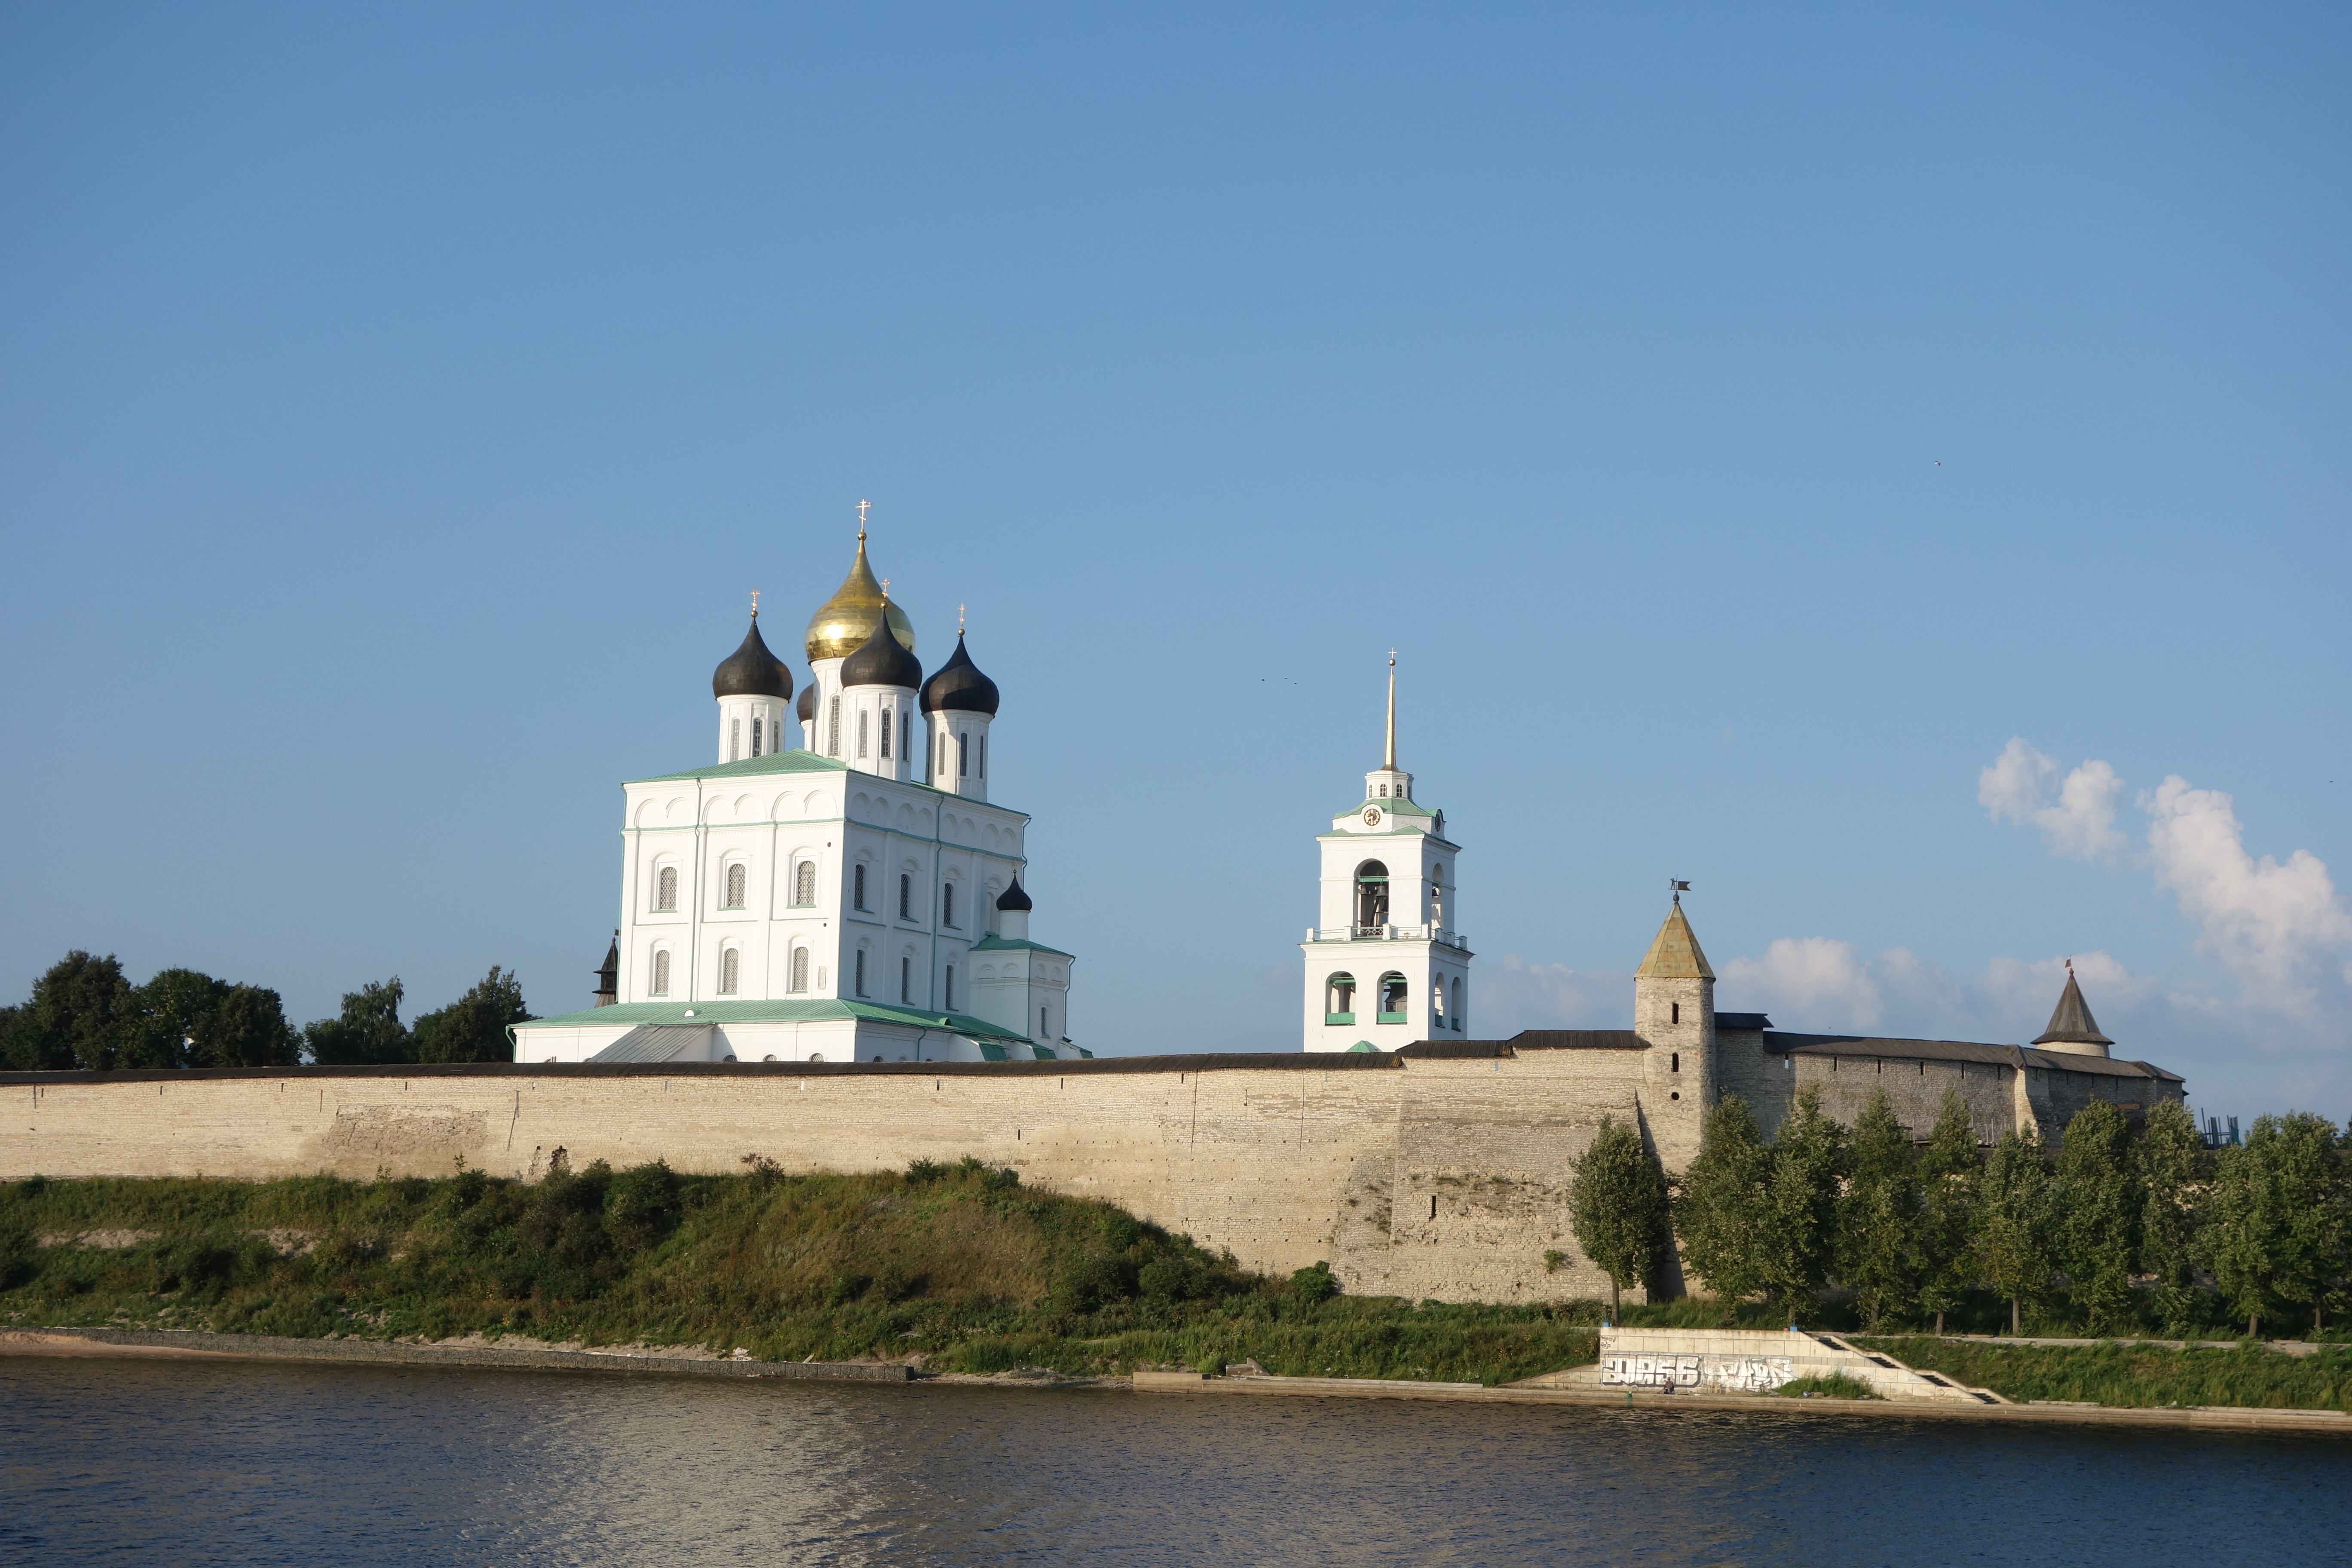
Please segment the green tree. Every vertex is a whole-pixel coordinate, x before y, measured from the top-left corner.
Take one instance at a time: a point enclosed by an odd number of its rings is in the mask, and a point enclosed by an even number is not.
[[[1874,1091],[1853,1130],[1847,1184],[1837,1204],[1834,1248],[1839,1279],[1853,1291],[1866,1315],[1869,1333],[1876,1333],[1883,1315],[1906,1312],[1916,1299],[1920,1258],[1921,1192],[1909,1133],[1897,1120],[1884,1089]]]
[[[1730,1324],[1738,1303],[1763,1289],[1767,1282],[1761,1231],[1772,1158],[1746,1100],[1727,1094],[1704,1117],[1700,1152],[1683,1179],[1681,1196],[1673,1208],[1673,1222],[1685,1268],[1699,1277],[1724,1306],[1724,1322]]]
[[[1979,1278],[1978,1262],[1969,1239],[1982,1170],[1972,1119],[1965,1101],[1956,1089],[1945,1090],[1938,1117],[1916,1167],[1922,1195],[1917,1231],[1918,1298],[1922,1310],[1935,1313],[1935,1333],[1943,1334],[1945,1314],[1960,1304],[1968,1289]]]
[[[109,1070],[117,1066],[122,1029],[131,1012],[131,990],[113,955],[100,958],[75,949],[41,976],[9,1032],[7,1067],[16,1070]]]
[[[2105,1100],[2091,1100],[2068,1123],[2056,1161],[2055,1203],[2059,1222],[2055,1229],[2057,1261],[2068,1278],[2071,1298],[2095,1332],[2110,1333],[2133,1313],[2132,1275],[2141,1252],[2139,1228],[2144,1207],[2129,1128],[2122,1112]]]
[[[206,1068],[292,1067],[299,1062],[299,1037],[285,1019],[280,996],[273,990],[246,984],[226,986],[207,1026],[191,1051],[191,1064]]]
[[[455,1003],[438,1011],[417,1017],[414,1028],[417,1061],[426,1063],[512,1061],[513,1047],[509,1026],[530,1019],[517,977],[493,965],[487,976]]]
[[[2154,1277],[2153,1306],[2167,1333],[2184,1336],[2203,1319],[2203,1295],[2195,1282],[2200,1205],[2210,1166],[2192,1118],[2181,1101],[2160,1100],[2148,1113],[2146,1129],[2136,1148],[2142,1207],[2139,1229],[2141,1271]]]
[[[417,1060],[415,1041],[398,1016],[404,988],[396,974],[384,983],[372,983],[343,995],[339,1017],[309,1024],[303,1035],[313,1062],[320,1065],[389,1065]]]
[[[1583,1253],[1609,1275],[1612,1286],[1611,1321],[1620,1321],[1622,1287],[1636,1282],[1646,1283],[1654,1275],[1670,1243],[1668,1204],[1663,1172],[1633,1124],[1617,1122],[1605,1114],[1599,1131],[1582,1156],[1574,1162],[1570,1204],[1572,1230]]]
[[[1827,1279],[1833,1249],[1838,1201],[1846,1152],[1843,1127],[1821,1112],[1818,1089],[1800,1089],[1791,1111],[1784,1117],[1774,1142],[1763,1217],[1763,1254],[1767,1287],[1782,1299],[1790,1326],[1796,1324],[1801,1302],[1810,1302]]]
[[[1988,1159],[1981,1180],[1974,1237],[1982,1275],[2011,1305],[2011,1334],[2021,1333],[2021,1304],[2030,1300],[2038,1301],[2049,1292],[2054,1270],[2052,1240],[2052,1194],[2048,1164],[2036,1132],[2005,1132]]]
[[[2225,1302],[2247,1319],[2247,1334],[2256,1335],[2263,1314],[2286,1304],[2308,1305],[2320,1316],[2327,1291],[2343,1267],[2342,1156],[2332,1123],[2313,1114],[2258,1117],[2242,1145],[2221,1152],[2201,1241]]]
[[[186,1068],[194,1063],[196,1041],[209,1033],[228,984],[194,970],[175,968],[160,971],[133,993],[131,1013],[122,1032],[120,1059],[124,1067],[155,1068]]]

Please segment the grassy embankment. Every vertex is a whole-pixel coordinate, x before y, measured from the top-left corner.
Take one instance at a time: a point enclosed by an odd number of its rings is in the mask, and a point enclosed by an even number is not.
[[[1912,1336],[1856,1340],[1918,1368],[1931,1369],[2021,1402],[2037,1400],[2083,1401],[2116,1406],[2220,1405],[2352,1411],[2352,1345],[2322,1345],[2308,1356],[2290,1356],[2247,1341],[2235,1348],[2184,1350],[2111,1343],[2070,1347],[2001,1345]]]
[[[899,1174],[677,1176],[662,1166],[587,1171],[525,1185],[467,1173],[442,1180],[89,1180],[22,1183],[0,1188],[0,1326],[129,1325],[292,1335],[445,1338],[477,1331],[565,1342],[744,1347],[764,1359],[916,1359],[931,1370],[983,1373],[1040,1365],[1075,1375],[1180,1365],[1208,1369],[1253,1357],[1275,1373],[1502,1382],[1592,1361],[1599,1306],[1459,1307],[1330,1295],[1326,1273],[1268,1280],[1108,1205],[1024,1191],[1011,1174],[968,1163]]]

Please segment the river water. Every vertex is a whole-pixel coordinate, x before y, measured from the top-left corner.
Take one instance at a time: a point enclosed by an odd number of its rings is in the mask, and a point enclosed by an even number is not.
[[[2157,1434],[1715,1413],[1339,1400],[1186,1397],[960,1386],[861,1387],[490,1371],[11,1358],[0,1361],[0,1563],[390,1564],[1020,1563],[1214,1564],[2029,1563],[2112,1564],[2344,1562],[2352,1552],[2352,1446],[2322,1438]]]

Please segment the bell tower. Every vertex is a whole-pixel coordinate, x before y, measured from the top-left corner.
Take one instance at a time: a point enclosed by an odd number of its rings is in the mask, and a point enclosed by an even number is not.
[[[1460,847],[1446,837],[1444,815],[1414,800],[1412,775],[1397,766],[1395,658],[1391,653],[1383,763],[1366,773],[1363,801],[1332,818],[1331,831],[1318,836],[1320,863],[1318,919],[1304,942],[1304,1049],[1310,1051],[1392,1050],[1418,1040],[1467,1038],[1468,973],[1472,954],[1459,931],[1454,863]]]

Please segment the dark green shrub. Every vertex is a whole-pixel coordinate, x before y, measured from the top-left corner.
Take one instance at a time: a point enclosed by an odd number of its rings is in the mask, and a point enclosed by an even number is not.
[[[1313,1265],[1295,1271],[1292,1276],[1292,1285],[1301,1301],[1309,1305],[1318,1304],[1340,1293],[1340,1286],[1332,1275],[1328,1261],[1319,1261]]]

